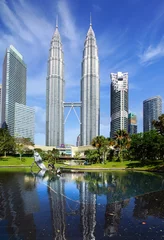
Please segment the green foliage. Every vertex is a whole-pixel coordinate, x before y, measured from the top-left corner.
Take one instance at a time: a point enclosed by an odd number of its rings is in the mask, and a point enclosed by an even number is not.
[[[164,136],[164,114],[160,115],[162,116],[159,116],[157,122],[155,119],[152,123],[152,124],[160,135]]]
[[[131,157],[134,159],[138,159],[142,161],[144,161],[148,159],[164,159],[164,140],[163,136],[160,135],[154,130],[151,131],[143,133],[135,134],[131,136],[131,145],[130,149]]]
[[[86,158],[86,159],[88,162],[89,163],[94,164],[92,163],[96,163],[99,156],[98,151],[96,150],[86,150],[84,154],[85,154]]]
[[[92,140],[91,145],[97,149],[97,158],[98,156],[97,160],[98,162],[102,162],[102,159],[104,163],[106,161],[106,157],[109,147],[109,143],[108,139],[103,136],[98,136],[96,137]]]
[[[10,154],[8,153],[13,154],[15,151],[15,141],[13,137],[9,134],[8,128],[0,128],[0,151],[2,155],[3,153],[6,157],[6,153]]]
[[[125,131],[127,130],[119,130],[117,131],[116,132],[114,137],[115,141],[115,148],[118,154],[118,161],[123,161],[127,155],[127,150],[130,146],[130,138],[127,132]]]
[[[81,159],[80,152],[75,152],[74,159],[79,160]]]

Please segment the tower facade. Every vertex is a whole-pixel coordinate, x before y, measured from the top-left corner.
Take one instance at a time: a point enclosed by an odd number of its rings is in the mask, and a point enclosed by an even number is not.
[[[131,113],[129,113],[128,116],[128,132],[130,135],[135,134],[137,134],[137,116],[135,114]]]
[[[81,145],[90,145],[91,142],[93,138],[99,135],[100,129],[100,87],[99,68],[98,49],[97,47],[96,40],[94,32],[92,28],[92,24],[90,22],[90,25],[85,41],[84,45],[82,65],[81,88]]]
[[[64,143],[64,88],[65,83],[64,78],[64,57],[62,48],[62,44],[60,36],[58,29],[58,25],[56,25],[56,29],[52,38],[49,51],[48,67],[46,83],[46,145],[49,146],[59,146]]]
[[[26,102],[26,65],[23,60],[23,56],[11,45],[10,46],[6,51],[6,52],[3,64],[3,69],[2,90],[3,88],[2,95],[2,126],[6,123],[8,126],[9,131],[12,136],[14,136],[14,132],[15,112],[15,103],[24,104],[25,106]]]
[[[158,120],[158,118],[162,113],[162,98],[160,96],[157,96],[150,98],[144,101],[143,104],[143,131],[146,132],[154,129],[153,124],[152,126],[152,121],[154,120]]]
[[[111,76],[111,120],[110,137],[113,138],[116,131],[119,130],[126,130],[128,133],[128,73],[125,73],[119,72],[117,73],[111,73],[110,78]]]

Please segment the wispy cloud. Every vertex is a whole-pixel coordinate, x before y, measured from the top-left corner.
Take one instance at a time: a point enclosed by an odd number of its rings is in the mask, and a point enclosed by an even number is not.
[[[138,56],[140,59],[140,63],[144,65],[150,65],[161,58],[162,57],[164,57],[164,37],[163,37],[160,42],[156,45],[150,45],[140,54]]]

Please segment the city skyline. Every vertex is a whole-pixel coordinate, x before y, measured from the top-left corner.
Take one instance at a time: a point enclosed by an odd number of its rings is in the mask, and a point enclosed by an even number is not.
[[[46,8],[43,3],[35,1],[20,1],[7,3],[4,0],[0,2],[0,20],[1,28],[0,32],[2,37],[0,41],[0,65],[2,66],[3,58],[7,47],[12,43],[22,54],[27,64],[28,69],[27,88],[27,105],[35,108],[36,114],[36,129],[35,140],[36,144],[45,144],[45,99],[46,93],[45,89],[46,83],[48,51],[50,42],[55,29],[55,16],[59,14],[59,24],[65,57],[65,61],[66,101],[72,102],[80,100],[80,72],[83,46],[89,22],[89,13],[92,12],[92,21],[99,51],[100,65],[100,77],[101,81],[100,90],[100,133],[108,138],[110,130],[110,94],[109,90],[110,82],[110,73],[120,71],[129,73],[129,112],[133,112],[137,115],[138,123],[138,132],[143,131],[143,123],[142,104],[145,99],[158,95],[163,98],[163,58],[164,54],[163,33],[164,12],[163,8],[164,4],[159,1],[154,0],[148,5],[143,1],[137,0],[132,3],[128,1],[124,3],[124,13],[121,10],[123,6],[121,1],[109,2],[104,0],[85,3],[81,2],[75,3],[71,0],[67,1],[50,1]],[[75,115],[71,114],[65,127],[65,142],[75,144],[78,135],[80,131],[80,127]],[[144,11],[149,11],[149,16],[145,17]],[[109,15],[109,9],[113,10]],[[114,13],[118,10],[118,14]],[[125,12],[127,13],[125,18]]]

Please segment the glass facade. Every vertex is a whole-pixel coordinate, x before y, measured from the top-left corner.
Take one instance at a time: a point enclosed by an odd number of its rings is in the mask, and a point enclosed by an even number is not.
[[[3,67],[3,71],[2,90],[3,88],[2,95],[2,126],[5,122],[8,126],[8,128],[11,135],[14,136],[14,130],[15,108],[15,104],[16,102],[20,104],[26,104],[26,66],[20,53],[12,46],[11,46],[7,49],[6,54],[4,60]]]
[[[135,114],[131,113],[129,113],[128,118],[128,132],[130,135],[138,133],[137,132],[137,116]]]
[[[162,113],[162,98],[160,96],[157,96],[150,98],[144,101],[143,104],[143,131],[146,132],[154,129],[153,124],[152,126],[152,121],[154,120],[158,120],[158,118]]]
[[[64,88],[65,84],[64,77],[64,57],[60,35],[58,29],[56,25],[56,29],[52,38],[51,45],[50,43],[49,56],[47,69],[46,90],[46,146],[56,146],[56,147],[60,146],[65,143],[64,142]]]
[[[119,72],[117,73],[111,73],[110,78],[111,76],[111,120],[110,137],[113,138],[116,131],[119,130],[126,130],[128,133],[128,73],[125,73]]]
[[[17,138],[18,137],[30,138],[32,142],[34,142],[34,138],[35,120],[35,110],[31,107],[21,104],[15,103],[15,111],[14,128],[14,134]]]
[[[80,132],[81,138],[81,143],[80,143],[82,146],[91,144],[92,139],[100,134],[100,87],[99,66],[98,49],[94,32],[92,28],[92,25],[90,25],[85,41],[84,46],[82,63],[81,84],[81,124],[80,128],[81,128]]]

